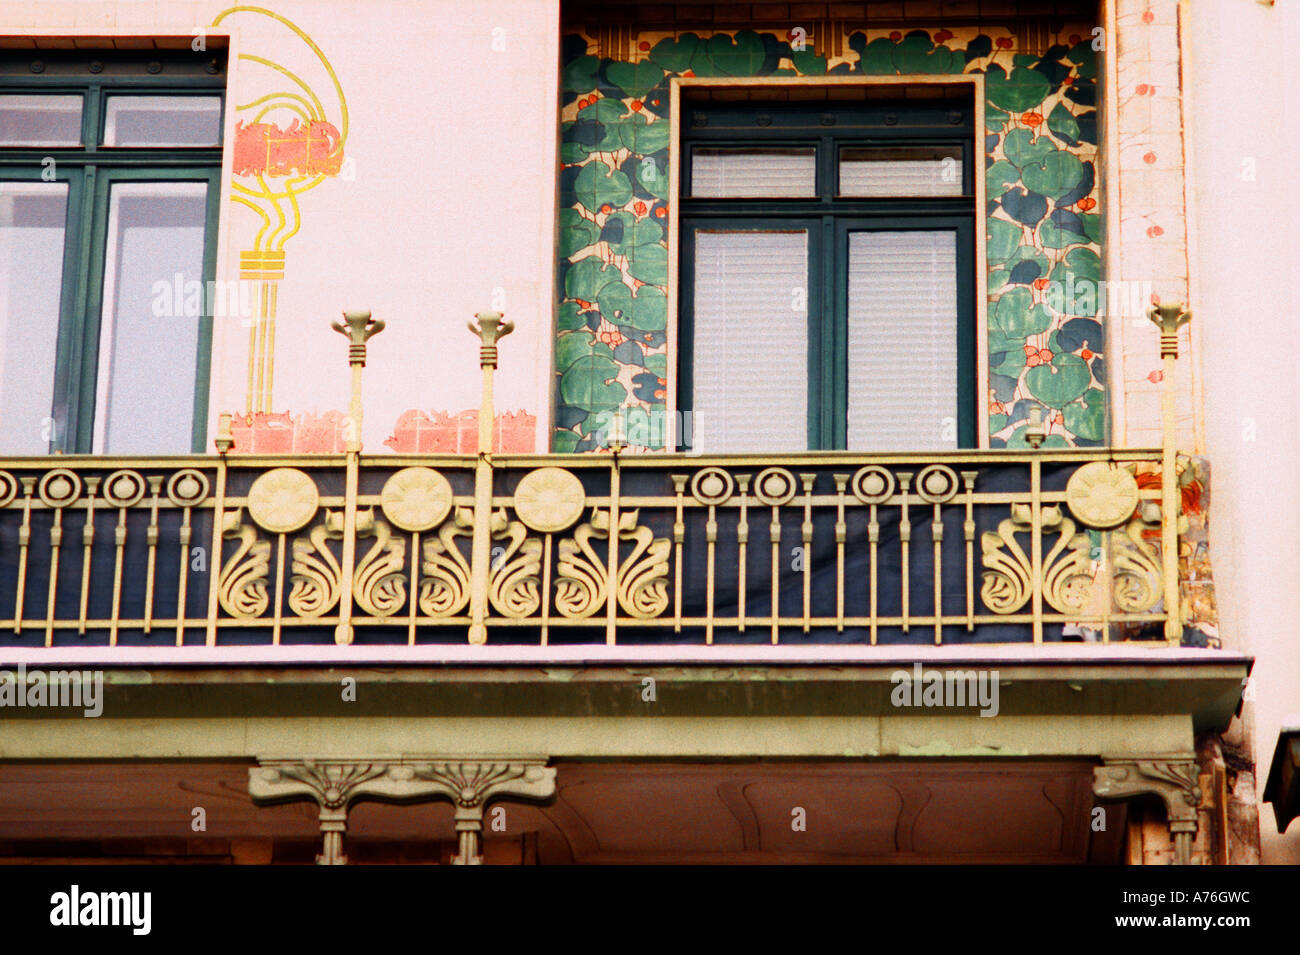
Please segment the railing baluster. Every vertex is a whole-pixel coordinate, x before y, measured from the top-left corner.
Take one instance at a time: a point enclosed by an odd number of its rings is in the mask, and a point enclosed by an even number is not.
[[[744,633],[746,626],[746,599],[747,549],[749,531],[747,494],[749,483],[749,475],[736,477],[740,500],[737,532],[738,540],[738,631]]]
[[[19,558],[15,602],[14,631],[17,635],[22,630],[27,564],[31,533],[31,521],[32,498],[37,479],[24,477],[21,481],[24,491],[23,520],[19,532]]]
[[[845,573],[845,546],[847,531],[845,516],[845,492],[850,475],[845,474],[835,474],[834,479],[837,495],[837,517],[835,527],[836,553],[836,612],[837,632],[844,631],[845,603],[844,579]]]
[[[408,615],[408,646],[414,646],[416,642],[416,621],[418,605],[418,594],[420,559],[420,533],[416,531],[411,531],[411,564],[409,580]]]
[[[713,623],[715,600],[714,590],[715,586],[715,558],[717,534],[716,505],[710,502],[708,509],[706,528],[706,644],[712,645],[713,641],[714,623]]]
[[[965,549],[965,568],[967,632],[974,632],[974,562],[973,547],[976,526],[973,515],[974,496],[974,486],[978,475],[978,471],[962,471],[961,475],[966,492],[964,529]]]
[[[684,492],[688,479],[688,475],[672,475],[676,498],[676,515],[673,527],[673,537],[675,550],[674,573],[674,632],[680,633],[682,628],[682,593],[684,538],[685,534],[684,513]]]
[[[222,568],[221,557],[225,502],[228,472],[228,454],[233,445],[231,433],[231,415],[223,413],[219,418],[218,436],[213,440],[218,453],[213,514],[211,558],[208,564],[209,578],[208,612],[205,639],[206,646],[215,646],[218,620],[218,589]]]
[[[771,520],[769,526],[769,536],[771,544],[771,644],[776,645],[779,639],[779,592],[780,570],[780,544],[781,538],[780,505],[771,505]]]
[[[620,512],[620,471],[617,447],[612,457],[610,472],[610,517],[608,563],[608,586],[606,616],[606,644],[612,646],[616,641],[616,624],[618,601],[619,530]]]
[[[541,613],[541,623],[540,644],[544,646],[548,645],[549,633],[551,585],[551,571],[553,536],[552,532],[545,532],[544,537],[542,576]]]
[[[281,533],[276,535],[277,539],[276,552],[276,575],[273,593],[273,618],[272,643],[276,646],[280,645],[283,613],[285,557],[287,534]],[[341,601],[346,602],[350,596],[351,588],[351,575],[345,572],[342,577],[342,587],[346,592],[340,596]],[[345,554],[347,539],[345,536]]]
[[[78,633],[84,635],[87,629],[88,605],[94,534],[94,502],[100,479],[96,477],[88,477],[85,482],[87,491],[86,508],[86,517],[83,529],[83,558],[82,577],[79,607]]]
[[[1033,642],[1040,645],[1043,641],[1042,546],[1042,512],[1041,461],[1037,456],[1030,461],[1031,481],[1031,565]]]
[[[158,516],[159,502],[159,495],[163,479],[159,476],[149,476],[148,481],[152,494],[150,523],[146,532],[147,548],[146,591],[145,595],[143,631],[147,633],[151,632],[153,612],[153,599],[155,580],[157,547],[159,538]]]
[[[870,627],[870,641],[872,645],[876,645],[878,636],[878,573],[877,564],[879,533],[878,510],[877,503],[870,504],[868,531],[869,553],[869,605]]]
[[[804,520],[801,526],[801,532],[803,547],[803,613],[802,628],[804,633],[810,632],[811,603],[812,557],[813,524],[812,519],[812,490],[816,478],[816,474],[800,474],[804,495]]]
[[[178,647],[183,645],[187,598],[188,576],[190,560],[189,550],[192,537],[192,506],[184,506],[182,510],[182,522],[179,532],[179,541],[180,559],[178,577],[178,589],[176,619],[176,643]]]
[[[910,542],[911,526],[909,514],[909,489],[912,473],[899,473],[898,480],[901,506],[899,530],[902,572],[901,581],[901,597],[902,601],[901,628],[904,633],[910,632]]]
[[[62,535],[62,507],[54,507],[53,512],[53,521],[50,531],[51,552],[47,599],[47,612],[45,646],[51,648],[53,637],[53,625],[55,616],[59,558]],[[119,546],[114,587],[114,599],[111,646],[116,644],[117,614],[117,595],[120,582],[121,555]]]
[[[943,527],[941,511],[942,504],[936,503],[933,505],[932,536],[933,547],[934,607],[934,643],[939,646],[942,642],[942,553]]]

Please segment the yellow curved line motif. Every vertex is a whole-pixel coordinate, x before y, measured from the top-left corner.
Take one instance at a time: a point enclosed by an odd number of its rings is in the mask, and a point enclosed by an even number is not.
[[[309,112],[311,108],[311,103],[304,97],[298,94],[282,91],[267,94],[248,103],[234,106],[236,111],[243,111],[257,106],[271,99],[276,98],[294,99],[300,102]]]
[[[310,124],[311,120],[309,114],[301,108],[295,105],[283,103],[273,103],[263,108],[254,118],[253,123],[260,123],[267,113],[277,109],[284,109],[295,113]]]
[[[216,26],[229,15],[239,12],[257,13],[268,17],[284,25],[307,45],[317,57],[329,76],[340,102],[341,118],[341,136],[339,146],[340,150],[347,140],[349,128],[349,114],[346,99],[337,76],[330,63],[316,43],[293,22],[265,8],[253,6],[238,5],[227,9],[216,16],[211,25]]]
[[[276,249],[282,251],[287,240],[297,233],[301,227],[301,212],[297,197],[293,190],[293,186],[304,181],[306,177],[302,177],[286,184],[286,192],[288,192],[294,216],[294,224],[291,230],[279,238]],[[311,188],[310,184],[307,188]]]
[[[269,215],[259,206],[241,197],[232,195],[230,200],[244,205],[258,213],[263,221],[263,225],[256,235],[254,242],[254,248],[260,250],[263,237],[271,224]]]
[[[273,243],[276,235],[286,228],[287,224],[283,209],[278,202],[274,202],[274,208],[279,224],[270,234],[267,238],[268,245]],[[263,176],[259,174],[256,178],[258,183],[264,190],[268,189]]]
[[[283,273],[284,245],[302,228],[302,217],[298,196],[324,182],[326,174],[307,175],[305,171],[293,178],[287,178],[281,193],[268,184],[264,173],[255,176],[256,189],[231,178],[231,200],[256,211],[263,223],[254,238],[251,249],[240,254],[240,276],[260,281],[256,320],[250,325],[246,413],[266,413],[272,411],[278,285]],[[267,93],[235,108],[237,113],[262,107],[252,121],[258,123],[274,110],[283,108],[309,124],[326,120],[326,112],[317,94],[300,76],[282,65],[267,58],[249,53],[239,55],[239,59],[264,66],[291,80],[305,95],[287,91]],[[338,97],[340,112],[339,140],[329,158],[341,155],[349,133],[349,111],[337,74],[317,44],[293,22],[261,6],[235,5],[219,13],[212,21],[214,28],[234,13],[246,13],[264,16],[286,27],[312,51],[327,73]],[[273,225],[267,202],[273,207],[278,223]],[[291,219],[279,201],[288,199]]]

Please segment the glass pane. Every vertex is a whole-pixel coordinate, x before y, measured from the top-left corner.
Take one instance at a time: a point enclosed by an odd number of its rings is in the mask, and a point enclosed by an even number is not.
[[[221,98],[217,96],[134,96],[118,95],[107,98],[104,134],[104,146],[210,146],[219,144],[221,135]]]
[[[0,182],[0,455],[36,455],[48,453],[55,427],[52,417],[54,373],[60,309],[68,194],[67,183],[26,183]]]
[[[807,450],[808,246],[806,231],[783,232],[697,232],[694,269],[693,449],[711,452],[765,452]]]
[[[81,144],[81,120],[82,98],[79,94],[51,95],[2,94],[0,98],[0,146],[76,146]]]
[[[202,182],[113,183],[110,193],[99,354],[99,372],[95,419],[95,452],[115,454],[162,454],[190,452],[199,325],[203,301],[203,259],[207,184]]]
[[[848,340],[849,353],[847,438],[849,450],[880,451],[932,450],[957,447],[957,288],[955,231],[854,232],[849,238],[849,275]]]
[[[960,146],[901,146],[897,147],[847,147],[840,150],[839,195],[851,197],[930,196],[962,196],[962,151]]]
[[[816,197],[816,154],[814,148],[781,149],[732,148],[697,148],[692,151],[691,196],[706,198],[752,197]]]

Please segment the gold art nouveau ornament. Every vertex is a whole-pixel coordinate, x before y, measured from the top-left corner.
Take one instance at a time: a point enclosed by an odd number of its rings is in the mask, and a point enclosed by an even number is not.
[[[515,510],[521,521],[531,529],[543,533],[559,532],[571,527],[581,515],[585,501],[585,494],[580,480],[571,472],[561,468],[548,467],[529,472],[520,482],[514,494]]]
[[[1083,524],[1098,529],[1109,529],[1124,523],[1134,512],[1139,502],[1139,490],[1136,480],[1130,471],[1110,462],[1096,461],[1084,465],[1074,472],[1067,483],[1066,496],[1069,509]]]
[[[380,503],[383,513],[394,526],[409,532],[425,532],[437,526],[446,518],[452,507],[454,498],[452,487],[445,477],[430,468],[410,467],[401,470],[392,475],[385,484],[380,496]]]
[[[303,471],[288,467],[274,469],[263,474],[254,481],[248,492],[248,509],[250,517],[262,528],[273,533],[291,533],[304,527],[316,513],[319,505],[319,493],[313,480]]]

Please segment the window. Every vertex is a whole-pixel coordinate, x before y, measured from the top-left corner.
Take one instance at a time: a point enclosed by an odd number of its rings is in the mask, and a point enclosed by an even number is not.
[[[0,57],[0,455],[31,455],[48,453],[171,454],[203,450],[211,324],[206,289],[214,271],[225,68],[213,55],[153,50],[144,55],[41,50]]]
[[[975,445],[973,98],[933,86],[930,98],[870,98],[865,88],[839,90],[855,100],[737,102],[720,99],[722,89],[686,102],[682,129],[680,406],[692,414],[692,450],[711,452],[788,452],[812,449],[927,450]]]

